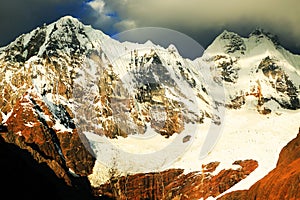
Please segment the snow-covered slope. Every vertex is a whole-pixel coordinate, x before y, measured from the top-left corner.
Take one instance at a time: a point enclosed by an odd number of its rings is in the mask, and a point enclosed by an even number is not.
[[[250,34],[249,38],[243,38],[234,33],[224,31],[206,50],[202,59],[212,60],[216,67],[219,68],[219,72],[224,82],[225,87],[227,87],[227,103],[229,107],[240,107],[246,104],[247,96],[258,96],[258,101],[251,104],[256,104],[259,110],[269,111],[281,107],[292,109],[299,109],[299,89],[300,81],[299,77],[300,73],[300,56],[292,54],[280,46],[276,41],[273,36],[260,30],[257,30]]]
[[[133,171],[138,171],[145,168],[151,170],[162,167],[177,158],[192,142],[199,126],[206,120],[208,129],[217,130],[222,126],[222,110],[208,91],[213,91],[206,79],[200,72],[201,68],[209,72],[209,66],[199,64],[180,56],[174,45],[165,49],[149,41],[144,44],[139,44],[127,42],[121,43],[110,38],[101,32],[84,25],[74,18],[67,16],[49,25],[38,28],[27,34],[22,35],[0,51],[2,79],[1,86],[2,95],[1,106],[2,120],[4,124],[11,115],[14,105],[24,94],[34,88],[53,114],[56,120],[54,128],[64,132],[72,132],[72,128],[61,119],[65,116],[60,113],[59,106],[65,106],[69,115],[74,116],[74,121],[79,132],[85,134],[92,133],[93,137],[105,139],[110,143],[116,140],[119,144],[123,138],[131,135],[136,137],[136,143],[143,138],[155,137],[162,141],[160,145],[164,150],[164,143],[173,143],[180,146],[175,154],[173,148],[168,148],[170,152],[163,155],[153,167],[147,166],[147,158],[142,162],[140,166],[135,163],[126,166],[118,164],[128,172],[128,167],[137,167]],[[152,151],[157,151],[156,140],[147,145],[143,143],[135,149],[143,153],[142,149],[152,148]],[[98,148],[103,149],[100,142],[95,142],[90,138],[95,152]],[[209,144],[203,154],[212,148],[213,144]],[[98,158],[103,158],[103,154],[99,151]],[[221,88],[221,94],[224,89],[216,84],[215,88]],[[119,161],[125,160],[121,157]]]

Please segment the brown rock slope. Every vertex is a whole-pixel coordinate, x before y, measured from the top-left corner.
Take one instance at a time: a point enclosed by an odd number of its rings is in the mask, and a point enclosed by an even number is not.
[[[250,173],[256,169],[258,165],[257,161],[251,160],[246,160],[242,161],[237,161],[232,164],[239,165],[239,169],[224,169],[215,175],[212,174],[218,166],[219,162],[210,163],[202,166],[202,170],[185,174],[183,169],[172,169],[161,172],[149,173],[143,173],[119,177],[112,177],[108,183],[104,184],[97,188],[94,188],[94,192],[96,196],[101,195],[105,195],[114,199],[122,200],[129,199],[139,200],[142,199],[160,199],[164,200],[179,199],[187,200],[204,198],[205,199],[211,196],[215,197],[222,193],[243,179],[247,177]]]
[[[293,200],[300,199],[300,129],[297,137],[290,142],[284,147],[280,153],[278,162],[276,168],[267,175],[262,179],[255,184],[248,190],[240,191],[236,191],[225,195],[218,199],[223,200],[255,200],[273,200],[286,200],[288,199]]]
[[[34,93],[27,92],[17,101],[10,116],[7,120],[5,124],[0,126],[1,165],[2,172],[1,181],[4,183],[12,183],[7,185],[5,191],[10,191],[17,190],[21,187],[22,191],[26,192],[31,199],[47,198],[47,193],[51,193],[55,198],[51,199],[80,199],[80,193],[83,192],[92,198],[90,189],[90,184],[86,177],[92,172],[95,160],[94,156],[84,147],[82,138],[77,132],[68,113],[62,105],[52,105],[61,107],[54,112],[49,109],[41,99],[41,98]],[[59,122],[68,127],[68,129],[57,130],[55,126],[57,122],[56,116],[64,114],[64,120]],[[45,191],[45,195],[39,196],[41,191]],[[49,182],[49,188],[47,189],[47,182]]]

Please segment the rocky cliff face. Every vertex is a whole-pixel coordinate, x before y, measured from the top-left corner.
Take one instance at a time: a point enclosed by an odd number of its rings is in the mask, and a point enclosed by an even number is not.
[[[223,169],[218,174],[213,174],[220,163],[216,162],[210,163],[206,165],[202,165],[202,171],[196,171],[185,174],[183,169],[172,169],[156,173],[152,173],[138,174],[119,177],[114,177],[106,184],[94,189],[94,194],[99,195],[104,194],[115,199],[164,199],[162,200],[171,199],[198,199],[202,198],[215,197],[222,193],[240,181],[247,177],[250,173],[256,169],[258,165],[256,161],[252,160],[246,160],[242,161],[237,161],[232,164],[238,167],[235,169]]]
[[[78,134],[75,129],[68,131],[62,131],[55,128],[55,120],[53,115],[41,100],[33,93],[25,93],[21,99],[17,101],[10,116],[6,122],[6,131],[0,135],[5,142],[14,144],[23,150],[27,150],[38,163],[45,163],[56,174],[58,178],[63,179],[67,185],[72,185],[72,178],[77,177],[86,176],[91,173],[95,160],[95,159],[84,146]],[[60,108],[62,112],[66,112],[63,106]],[[66,122],[72,118],[65,118]],[[72,123],[70,120],[68,123]]]
[[[249,190],[242,191],[238,191],[227,194],[219,198],[221,200],[247,199],[248,200],[254,199],[258,200],[269,199],[300,199],[299,187],[300,189],[300,179],[299,181],[300,170],[299,166],[300,162],[300,130],[297,137],[290,142],[284,147],[280,153],[278,162],[276,168],[263,178],[252,186]]]

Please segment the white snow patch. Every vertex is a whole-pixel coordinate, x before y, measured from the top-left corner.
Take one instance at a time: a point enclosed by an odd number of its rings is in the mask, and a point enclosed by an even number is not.
[[[22,136],[21,130],[20,132],[19,130],[16,134],[20,136]]]
[[[2,115],[2,120],[3,118],[2,122],[5,123],[12,114],[13,113],[13,109],[5,115],[2,111],[1,113]]]
[[[69,167],[69,172],[72,176],[77,177],[79,177],[79,175],[78,175],[70,168]]]
[[[32,122],[29,122],[24,125],[28,127],[32,127],[36,124]]]
[[[54,129],[59,131],[62,132],[71,132],[74,130],[70,128],[66,128],[63,124],[61,124],[59,120],[56,120],[56,122],[54,126],[53,127]]]
[[[92,186],[96,187],[107,182],[112,176],[113,174],[111,172],[110,168],[106,167],[105,165],[100,162],[96,160],[93,170],[93,173],[88,176],[88,178]]]

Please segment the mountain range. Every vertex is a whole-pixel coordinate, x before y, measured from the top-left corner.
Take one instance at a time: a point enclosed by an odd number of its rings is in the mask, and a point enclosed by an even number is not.
[[[227,31],[222,32],[199,58],[192,60],[181,56],[175,45],[165,48],[149,41],[145,43],[120,42],[70,16],[66,16],[51,24],[45,25],[19,37],[7,46],[0,48],[0,134],[2,166],[1,171],[5,181],[4,194],[12,197],[38,199],[220,199],[299,199],[299,157],[300,79],[300,56],[291,53],[282,47],[275,36],[260,29],[255,30],[247,37],[242,37],[235,33]]]

